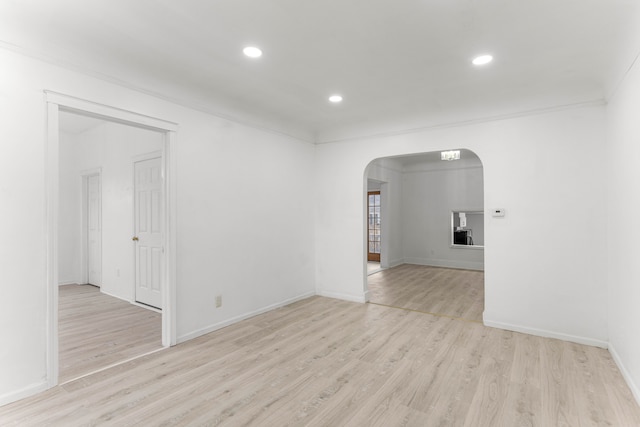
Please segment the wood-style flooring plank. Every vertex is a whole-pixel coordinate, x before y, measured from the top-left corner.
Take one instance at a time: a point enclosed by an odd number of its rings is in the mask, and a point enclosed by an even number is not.
[[[560,425],[601,426],[640,426],[640,410],[606,350],[485,327],[478,323],[378,305],[352,303],[319,297],[314,297],[244,321],[171,348],[124,363],[0,408],[0,425],[32,426],[131,425],[282,426],[553,426]]]
[[[465,319],[482,323],[482,314],[484,310],[484,272],[415,265],[404,264],[368,276],[368,287],[370,294],[370,302],[378,304]]]
[[[129,303],[102,293],[99,288],[89,285],[67,285],[59,287],[59,382],[61,383],[111,365],[161,348],[161,314]]]

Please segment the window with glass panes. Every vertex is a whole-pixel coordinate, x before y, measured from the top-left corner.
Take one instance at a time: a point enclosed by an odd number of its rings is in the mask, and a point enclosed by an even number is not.
[[[381,243],[381,238],[380,227],[381,221],[380,212],[381,208],[380,191],[372,191],[368,193],[368,261],[380,261]]]

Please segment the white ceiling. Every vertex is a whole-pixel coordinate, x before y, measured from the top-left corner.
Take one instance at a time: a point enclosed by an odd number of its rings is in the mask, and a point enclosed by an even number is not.
[[[604,99],[610,86],[611,66],[621,31],[639,7],[635,0],[179,0],[0,0],[0,39],[4,45],[115,80],[203,110],[259,124],[268,123],[275,128],[303,130],[320,142],[346,137],[461,121]],[[476,54],[491,52],[496,61],[482,69],[469,64]],[[258,45],[264,52],[263,58],[251,60],[241,54],[245,45]],[[345,96],[342,105],[330,104],[326,98],[336,92]]]

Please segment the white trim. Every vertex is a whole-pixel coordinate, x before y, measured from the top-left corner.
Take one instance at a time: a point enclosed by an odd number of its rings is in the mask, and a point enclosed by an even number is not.
[[[403,259],[397,259],[399,260],[394,260],[390,262],[388,268],[393,268],[397,266],[405,264],[405,263]]]
[[[115,107],[105,105],[63,94],[51,91],[45,90],[45,98],[47,102],[59,105],[64,111],[72,111],[84,115],[96,116],[111,121],[121,122],[127,124],[131,124],[138,127],[142,126],[165,131],[178,131],[178,124],[133,112]]]
[[[80,176],[86,176],[97,175],[101,175],[102,171],[102,167],[98,167],[89,169],[81,170],[80,172]]]
[[[149,310],[158,313],[162,313],[162,310],[151,306],[140,303],[134,300],[127,299],[109,292],[105,291],[100,288],[100,292],[110,297],[112,297],[131,304],[135,306]],[[165,348],[169,346],[163,346]]]
[[[54,58],[44,53],[21,47],[4,41],[0,41],[0,48],[13,53],[75,72],[113,84],[160,100],[206,114],[220,119],[277,135],[281,135],[306,144],[315,144],[315,140],[306,129],[294,128],[295,132],[289,132],[285,130],[278,130],[284,126],[277,123],[261,125],[256,122],[255,118],[250,117],[244,118],[236,117],[237,112],[226,112],[220,111],[218,106],[207,105],[184,96],[171,96],[157,91],[149,90],[129,82],[104,73],[81,66],[68,61],[63,61],[58,58]]]
[[[100,292],[110,297],[112,297],[131,304],[138,307],[150,310],[151,311],[158,313],[162,313],[162,310],[151,306],[140,303],[134,300],[126,299],[114,294],[107,291],[102,290],[102,288],[100,288]],[[165,347],[169,347],[167,346],[162,346]]]
[[[58,296],[59,292],[58,279],[58,219],[59,211],[58,207],[59,199],[59,114],[58,105],[46,102],[47,125],[45,144],[45,223],[46,275],[45,279],[47,304],[46,309],[46,363],[47,375],[46,379],[47,387],[57,386],[59,373],[58,356]]]
[[[45,202],[46,294],[47,298],[46,331],[46,347],[47,387],[52,387],[58,384],[59,357],[58,350],[58,231],[59,165],[59,110],[63,109],[144,128],[150,128],[164,132],[163,159],[165,193],[165,210],[167,217],[163,229],[163,245],[165,249],[165,276],[163,294],[162,327],[162,345],[167,346],[176,344],[175,296],[176,277],[175,273],[176,213],[176,186],[174,174],[177,164],[175,158],[175,135],[178,125],[167,121],[49,91],[43,91],[47,115],[47,123],[45,143]]]
[[[486,246],[482,245],[468,245],[454,244],[450,244],[449,247],[451,249],[457,249],[476,250],[484,250]]]
[[[461,127],[525,117],[548,114],[576,109],[589,108],[600,106],[605,106],[608,102],[604,99],[596,99],[594,100],[553,106],[500,115],[483,117],[459,121],[455,121],[393,131],[389,131],[357,136],[332,139],[323,141],[318,139],[315,143],[316,145],[340,143],[354,141],[359,141],[371,139],[378,139],[431,131],[436,131],[442,129]],[[398,156],[397,153],[392,156]]]
[[[17,401],[36,394],[45,391],[50,388],[47,380],[39,383],[30,385],[21,389],[0,395],[0,406],[1,406]]]
[[[389,182],[383,181],[380,186],[380,207],[381,211],[380,234],[380,269],[388,267],[389,262],[388,258],[391,251],[390,248],[389,233],[387,231],[391,230],[390,221],[391,214],[390,216],[391,207],[389,201]],[[367,232],[365,234],[368,246],[368,211],[367,214]],[[368,199],[367,201],[367,212],[368,210]],[[367,249],[367,259],[368,257],[368,247]],[[368,286],[364,288],[368,290]]]
[[[97,287],[101,293],[106,295],[128,303],[131,303],[134,302],[130,300],[114,294],[102,289],[101,287]],[[87,286],[95,286],[90,284]]]
[[[115,298],[122,301],[132,304],[135,302],[129,299],[125,298],[124,298],[118,295],[114,294],[99,287],[97,287],[101,293],[110,297]],[[95,286],[93,285],[87,285],[90,286]]]
[[[640,388],[635,383],[631,375],[622,362],[620,357],[612,343],[609,343],[608,349],[614,361],[618,367],[622,375],[625,380],[638,404],[640,405]]]
[[[371,270],[372,271],[367,270],[367,276],[371,276],[372,275],[380,272],[384,270],[386,270],[386,268],[377,268],[379,269]],[[365,297],[366,301],[369,301],[368,296],[369,296],[369,292],[368,288],[365,292]]]
[[[218,330],[238,322],[267,312],[293,303],[302,300],[309,298],[315,295],[315,292],[308,292],[298,296],[264,307],[242,315],[240,315],[195,331],[189,333],[185,335],[178,337],[177,343],[181,343]]]
[[[133,164],[137,162],[139,162],[153,159],[162,158],[163,154],[162,150],[157,150],[152,152],[135,155],[131,157],[132,163]]]
[[[83,284],[88,284],[88,234],[87,230],[88,226],[87,192],[88,183],[87,182],[89,175],[85,175],[81,173],[81,207],[80,216],[81,221],[80,234],[80,274],[78,283]]]
[[[518,325],[511,324],[492,320],[487,317],[489,317],[484,311],[483,316],[483,322],[485,326],[522,333],[548,338],[553,338],[565,341],[608,349],[609,344],[606,341],[558,332]]]
[[[454,269],[473,270],[484,271],[484,262],[464,261],[457,260],[437,259],[415,258],[405,258],[402,263],[405,264],[410,264],[426,266],[447,268]]]
[[[638,51],[633,58],[630,64],[624,71],[624,72],[617,82],[616,82],[605,97],[605,102],[609,103],[614,100],[620,88],[625,82],[627,80],[628,76],[634,68],[640,59],[640,51]]]
[[[101,288],[102,282],[102,243],[103,239],[102,232],[102,189],[103,185],[102,168],[99,167],[80,171],[81,185],[81,226],[80,259],[80,279],[79,283],[84,284],[89,284],[88,261],[88,192],[88,178],[94,176],[98,176],[100,185],[100,234],[101,232],[100,243],[101,246],[100,251],[101,256],[100,277],[99,284],[91,284]]]
[[[361,303],[367,303],[365,290],[361,295],[346,294],[344,293],[320,290],[317,290],[316,293],[319,296],[336,299],[352,302]],[[365,274],[365,282],[367,277]]]
[[[78,285],[79,284],[78,281],[65,281],[63,282],[59,282],[58,285],[59,286]]]
[[[177,257],[177,242],[176,238],[177,228],[177,182],[175,175],[177,170],[176,143],[176,131],[169,131],[164,134],[163,158],[165,219],[165,230],[167,234],[164,241],[165,257],[165,277],[163,293],[162,340],[162,346],[173,346],[177,344],[177,313],[176,309],[177,277],[176,273]]]

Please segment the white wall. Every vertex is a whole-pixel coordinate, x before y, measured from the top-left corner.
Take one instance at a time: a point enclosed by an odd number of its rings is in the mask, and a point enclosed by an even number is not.
[[[50,90],[178,123],[179,129],[176,136],[177,182],[177,335],[183,340],[249,315],[314,293],[314,206],[313,194],[314,146],[281,134],[256,129],[180,106],[119,86],[0,49],[0,124],[4,137],[0,146],[0,256],[0,282],[12,286],[0,286],[0,335],[3,339],[0,354],[0,403],[13,400],[46,387],[46,308],[45,151],[46,117],[43,90]],[[222,295],[223,306],[214,309],[215,295]]]
[[[101,168],[102,206],[102,277],[101,290],[106,293],[130,301],[134,300],[135,265],[133,248],[131,239],[133,231],[133,157],[139,155],[163,150],[163,135],[157,132],[116,123],[105,122],[82,133],[65,137],[60,139],[60,181],[59,282],[81,283],[80,259],[82,218],[81,214],[82,188],[81,171]],[[78,243],[71,246],[73,239]]]
[[[403,254],[405,263],[446,267],[482,270],[484,266],[484,250],[480,248],[462,247],[451,248],[451,211],[484,210],[483,194],[484,190],[482,165],[477,161],[460,160],[455,162],[414,164],[405,168],[403,175]]]
[[[608,171],[609,179],[607,204],[608,208],[608,249],[609,329],[610,349],[634,393],[636,398],[640,403],[640,245],[640,230],[635,221],[640,208],[640,63],[636,62],[635,66],[631,68],[622,84],[609,104],[607,109],[609,130],[608,141]],[[636,26],[637,40],[635,53],[640,45],[640,27]]]
[[[58,249],[58,283],[63,284],[81,283],[81,252],[82,248],[81,219],[82,200],[81,195],[82,187],[79,175],[78,158],[79,153],[75,148],[76,135],[60,131],[59,136],[59,221],[58,230],[59,234]]]
[[[364,222],[363,209],[363,174],[368,163],[376,158],[465,147],[477,154],[484,166],[485,208],[506,208],[506,218],[487,218],[485,232],[485,323],[497,326],[605,346],[607,339],[605,269],[604,265],[606,238],[602,225],[605,221],[604,166],[604,106],[592,106],[462,126],[440,128],[409,133],[319,145],[317,149],[317,206],[316,265],[317,291],[322,294],[358,301],[364,301],[365,276],[362,270]]]

